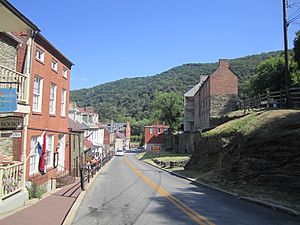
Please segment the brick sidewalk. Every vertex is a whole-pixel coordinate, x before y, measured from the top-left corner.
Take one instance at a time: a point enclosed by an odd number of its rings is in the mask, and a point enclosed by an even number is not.
[[[48,225],[61,225],[64,221],[71,208],[79,195],[81,191],[80,182],[77,181],[73,184],[67,187],[66,187],[55,193],[51,194],[38,202],[37,203],[27,207],[22,210],[15,213],[14,214],[4,218],[5,219],[0,220],[0,225],[35,225],[39,224]]]

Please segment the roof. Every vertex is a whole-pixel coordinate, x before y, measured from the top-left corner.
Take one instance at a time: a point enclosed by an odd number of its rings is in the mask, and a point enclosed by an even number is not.
[[[43,44],[47,45],[49,48],[48,50],[59,60],[66,63],[63,64],[68,64],[67,67],[71,68],[72,64],[73,65],[75,64],[72,62],[65,56],[51,43],[43,36],[39,33],[38,33],[35,39],[36,43],[38,41],[42,43]]]
[[[89,140],[86,138],[84,138],[83,142],[85,147],[88,149],[93,147],[93,143]]]
[[[75,131],[83,131],[89,128],[89,127],[84,124],[85,123],[80,123],[70,118],[69,119],[69,128],[70,128]]]
[[[119,132],[116,132],[116,138],[125,139],[127,138],[124,136],[125,135]]]
[[[19,11],[11,4],[8,1],[4,0],[0,0],[1,5],[0,6],[0,15],[2,15],[1,20],[2,24],[1,22],[0,30],[3,31],[8,31],[7,28],[7,27],[11,26],[12,28],[14,21],[14,16],[18,18],[19,20],[17,25],[16,23],[17,29],[24,29],[28,30],[28,28],[29,28],[35,31],[40,32],[40,29],[32,22]],[[19,30],[17,31],[21,31],[23,30]],[[24,25],[25,23],[25,27]]]
[[[194,97],[197,92],[204,82],[208,77],[208,75],[201,75],[200,78],[200,82],[197,84],[192,88],[184,94],[184,97]]]
[[[157,124],[158,125],[150,125],[144,127],[146,128],[157,128],[166,129],[170,128],[170,126]]]

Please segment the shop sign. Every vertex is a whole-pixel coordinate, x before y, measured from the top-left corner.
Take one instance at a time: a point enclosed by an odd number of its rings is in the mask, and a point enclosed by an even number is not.
[[[20,132],[0,132],[0,137],[3,138],[20,138],[22,135],[22,133]]]
[[[160,151],[160,146],[159,145],[155,145],[151,147],[152,152],[155,153],[159,153]]]
[[[22,129],[23,120],[22,117],[11,116],[9,117],[0,117],[0,130],[17,130]]]
[[[0,112],[13,112],[17,110],[17,93],[16,88],[0,88]]]

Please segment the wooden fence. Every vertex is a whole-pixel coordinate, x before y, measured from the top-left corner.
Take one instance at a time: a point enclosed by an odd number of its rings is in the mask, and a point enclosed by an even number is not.
[[[238,104],[238,108],[241,109],[247,110],[257,108],[287,108],[286,94],[286,90],[281,90],[279,91],[269,92],[264,95],[259,95],[255,97],[251,98],[245,98],[240,100]],[[289,91],[290,101],[289,108],[300,108],[300,87],[296,87],[298,88],[290,88]]]

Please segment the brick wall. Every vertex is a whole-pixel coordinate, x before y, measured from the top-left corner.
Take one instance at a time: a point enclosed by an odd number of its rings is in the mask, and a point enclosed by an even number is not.
[[[27,41],[29,37],[27,33],[25,32],[14,32],[13,35],[17,36],[23,43],[18,47],[17,54],[17,58],[16,71],[22,73],[24,72],[24,69],[26,61],[25,61],[27,49]]]
[[[219,62],[219,67],[214,73],[210,75],[200,88],[199,108],[200,122],[200,129],[204,129],[211,126],[210,122],[210,118],[213,117],[221,116],[227,113],[236,109],[236,105],[238,94],[238,77],[233,73],[229,67],[229,61],[225,59],[221,59]]]
[[[230,70],[228,60],[220,60],[219,64],[219,68],[211,75],[210,76],[210,94],[211,96],[215,95],[238,94],[238,77]]]
[[[27,146],[27,155],[30,155],[30,146],[31,138],[35,136],[40,136],[43,132],[43,130],[49,130],[45,133],[48,135],[54,135],[54,153],[57,149],[60,135],[65,134],[65,142],[63,147],[64,153],[64,162],[62,166],[68,171],[70,167],[70,156],[68,128],[69,91],[70,89],[70,68],[57,58],[54,50],[53,52],[53,47],[48,45],[45,41],[36,38],[33,47],[33,52],[30,91],[30,98],[31,112],[29,116],[29,128],[42,129],[38,130],[28,129]],[[39,76],[43,80],[42,91],[42,108],[41,112],[32,112],[33,100],[33,89],[35,76]],[[51,84],[56,85],[56,109],[53,115],[49,113],[50,88]],[[49,175],[47,171],[47,179],[39,179],[39,174],[34,175],[34,180],[38,180],[40,182],[46,182],[52,177],[56,175],[56,169],[49,168]],[[65,116],[61,115],[61,97],[62,89],[66,89]],[[35,53],[37,48],[38,48],[44,51],[44,62],[38,61],[35,57]],[[58,63],[58,67],[57,71],[51,70],[51,63],[53,59]],[[68,69],[67,78],[63,77],[62,73],[63,67]],[[29,163],[27,163],[27,177],[29,177]]]

